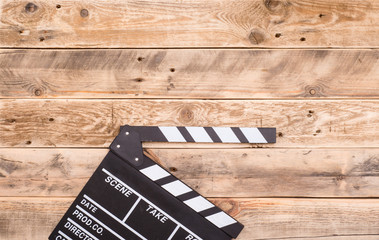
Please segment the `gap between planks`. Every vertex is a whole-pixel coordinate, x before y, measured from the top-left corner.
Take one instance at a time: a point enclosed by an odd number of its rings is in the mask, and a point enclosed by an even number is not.
[[[58,50],[60,51],[65,50],[69,51],[70,50],[81,50],[85,51],[94,50],[251,50],[255,51],[264,50],[326,50],[330,51],[337,50],[345,50],[349,51],[360,50],[378,50],[379,46],[377,47],[358,46],[342,47],[327,47],[319,46],[321,47],[316,46],[308,47],[263,47],[265,46],[257,47],[100,47],[92,48],[86,47],[80,48],[74,47],[70,48],[64,47],[45,47],[47,48],[29,46],[31,47],[0,47],[0,51],[3,50]]]

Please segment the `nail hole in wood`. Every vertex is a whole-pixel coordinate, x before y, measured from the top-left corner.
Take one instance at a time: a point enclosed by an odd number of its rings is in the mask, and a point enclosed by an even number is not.
[[[36,89],[34,92],[34,93],[36,96],[40,96],[42,92],[41,91],[40,89]]]
[[[275,36],[276,38],[280,38],[281,37],[281,33],[276,33]]]
[[[30,145],[32,142],[30,140],[25,142],[27,143],[25,144]]]
[[[283,133],[281,132],[279,132],[278,135],[279,137],[283,137]]]
[[[30,2],[31,3],[28,3],[25,7],[25,11],[31,13],[35,12],[38,8],[35,4]]]
[[[319,14],[319,18],[321,18],[326,15],[322,14]]]
[[[51,122],[54,121],[54,118],[49,118],[50,123]]]
[[[171,73],[172,72],[175,72],[175,68],[170,68]]]
[[[39,38],[40,42],[42,42],[46,39],[43,37],[41,37]]]
[[[89,13],[87,9],[82,9],[80,12],[81,17],[87,17]]]
[[[61,7],[61,5],[57,4],[56,7],[58,9],[62,8]]]
[[[301,37],[300,40],[301,41],[306,41],[306,38],[305,37]]]
[[[138,57],[137,60],[139,62],[140,62],[144,59],[142,57]]]
[[[170,167],[169,170],[172,172],[176,172],[178,169],[174,167]]]

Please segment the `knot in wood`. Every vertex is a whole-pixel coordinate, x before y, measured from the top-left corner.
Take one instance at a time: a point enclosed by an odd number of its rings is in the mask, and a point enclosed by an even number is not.
[[[229,201],[224,201],[216,203],[222,209],[229,214],[234,215],[238,214],[239,210],[238,204],[237,202],[232,200],[227,200]]]
[[[194,114],[192,110],[187,107],[184,107],[180,112],[180,122],[187,123],[191,122],[194,118]]]
[[[255,29],[253,30],[252,30],[249,36],[249,39],[252,44],[257,45],[263,42],[266,38],[264,32],[260,30],[256,29]]]
[[[324,96],[324,86],[322,85],[318,85],[314,86],[307,86],[305,87],[305,91],[304,95],[307,97],[319,97]]]
[[[278,15],[287,15],[286,12],[288,11],[287,8],[290,4],[290,3],[285,1],[271,0],[264,0],[264,4],[267,9],[273,14]]]
[[[273,9],[278,8],[278,5],[279,7],[281,3],[279,2],[281,1],[273,0],[265,0],[264,3],[267,9],[271,10],[275,10]]]

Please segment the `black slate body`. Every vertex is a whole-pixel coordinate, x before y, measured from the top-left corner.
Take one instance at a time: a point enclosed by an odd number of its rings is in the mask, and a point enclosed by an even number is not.
[[[66,213],[50,236],[49,240],[66,239],[85,239],[89,240],[104,239],[108,240],[117,239],[152,239],[156,240],[165,239],[199,239],[230,240],[229,236],[188,207],[176,198],[160,187],[127,163],[110,151]]]
[[[124,125],[120,130],[119,134],[112,143],[109,152],[54,230],[48,239],[53,240],[65,239],[70,240],[78,239],[91,240],[132,239],[155,240],[229,240],[237,237],[243,229],[243,225],[213,204],[148,157],[143,154],[142,141],[173,142],[212,142],[235,143],[241,142],[250,143],[275,143],[276,128],[239,128],[217,127],[158,127],[132,126]]]

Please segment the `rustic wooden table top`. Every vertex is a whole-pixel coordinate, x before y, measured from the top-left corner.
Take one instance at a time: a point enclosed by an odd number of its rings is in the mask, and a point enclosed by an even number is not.
[[[379,239],[379,0],[180,0],[137,1],[133,0],[69,0],[55,1],[41,0],[25,1],[1,0],[0,5],[0,239],[45,240],[106,153],[109,145],[122,125],[277,127],[277,144],[185,144],[145,143],[144,148],[163,166],[244,224],[245,228],[238,239]]]

